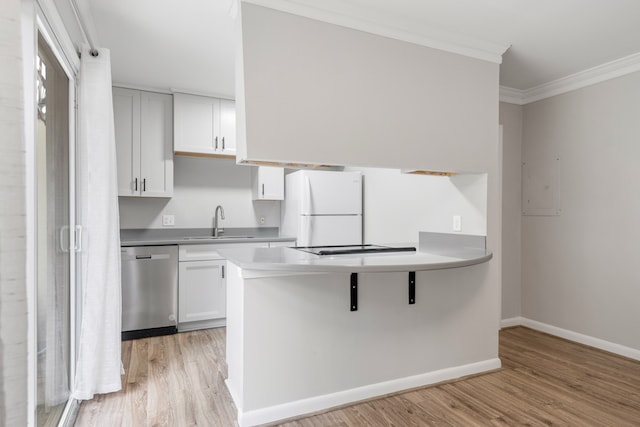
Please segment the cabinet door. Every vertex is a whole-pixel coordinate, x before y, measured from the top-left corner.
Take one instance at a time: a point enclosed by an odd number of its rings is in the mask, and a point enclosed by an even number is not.
[[[235,101],[222,99],[220,101],[220,130],[221,148],[223,153],[231,155],[235,155],[236,151],[236,120]]]
[[[219,138],[219,128],[220,104],[218,99],[200,96],[176,93],[174,97],[174,151],[177,152],[215,154],[216,148],[221,149],[222,143]]]
[[[180,323],[224,318],[226,314],[226,287],[224,273],[226,260],[210,260],[208,261],[192,261],[179,263],[179,303],[178,318]]]
[[[253,200],[284,200],[284,169],[277,167],[265,167],[261,166],[256,168],[252,171],[253,189]]]
[[[140,101],[141,105],[140,114],[140,184],[141,196],[148,197],[171,197],[173,193],[173,162],[172,139],[173,134],[172,121],[172,114],[173,108],[171,95],[146,92],[141,92]]]
[[[118,196],[134,196],[140,194],[140,100],[140,91],[113,87],[113,94],[114,122],[117,160]]]

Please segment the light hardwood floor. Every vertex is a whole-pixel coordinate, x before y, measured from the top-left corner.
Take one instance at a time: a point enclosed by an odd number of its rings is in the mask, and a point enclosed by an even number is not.
[[[514,426],[640,426],[640,363],[524,328],[518,327],[500,331],[500,357],[504,368],[494,372],[373,400],[281,424],[287,427],[338,426]],[[221,328],[125,342],[122,347],[124,364],[123,391],[82,403],[76,426],[236,426],[234,406],[224,384],[226,369],[224,360],[225,330]]]

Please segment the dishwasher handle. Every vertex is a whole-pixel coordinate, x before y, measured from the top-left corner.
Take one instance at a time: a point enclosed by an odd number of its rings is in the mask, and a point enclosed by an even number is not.
[[[169,260],[172,258],[171,254],[151,254],[147,253],[139,254],[134,254],[130,253],[125,250],[121,250],[121,257],[122,261],[152,261]]]
[[[135,255],[135,259],[138,260],[165,260],[170,258],[170,254],[143,254],[141,255]]]

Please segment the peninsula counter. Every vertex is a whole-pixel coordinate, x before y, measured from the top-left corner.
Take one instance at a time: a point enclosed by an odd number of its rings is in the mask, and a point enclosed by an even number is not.
[[[314,255],[291,248],[254,248],[221,250],[228,261],[227,290],[227,341],[228,387],[238,410],[239,426],[256,425],[289,418],[386,394],[499,368],[497,337],[499,326],[499,295],[494,295],[487,284],[492,254],[485,249],[484,236],[471,236],[421,233],[416,253],[397,253],[325,256]],[[356,304],[354,309],[354,278],[356,282]]]

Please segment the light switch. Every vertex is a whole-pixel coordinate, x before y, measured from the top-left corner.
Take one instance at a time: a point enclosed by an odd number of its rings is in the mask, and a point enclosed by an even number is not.
[[[454,215],[453,217],[452,224],[452,228],[454,232],[461,232],[461,216],[459,215]]]
[[[174,226],[175,224],[175,216],[173,215],[163,215],[162,220],[162,225],[165,226]]]

